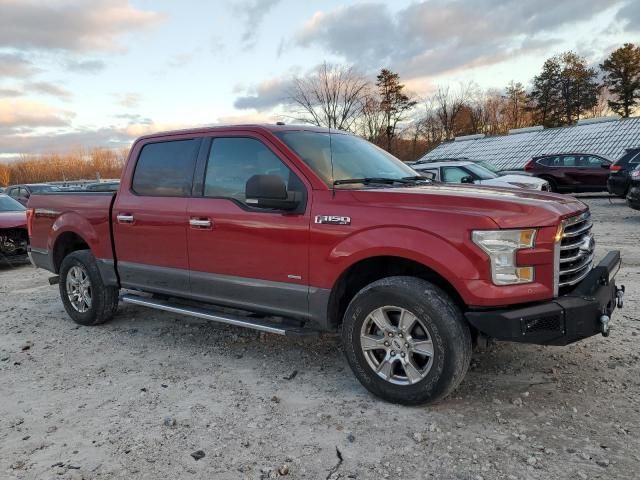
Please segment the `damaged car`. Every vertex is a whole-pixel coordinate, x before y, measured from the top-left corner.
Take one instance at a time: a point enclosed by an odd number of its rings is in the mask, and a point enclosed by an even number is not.
[[[13,265],[14,263],[24,261],[27,256],[28,239],[26,209],[21,203],[6,195],[0,193],[0,263]]]

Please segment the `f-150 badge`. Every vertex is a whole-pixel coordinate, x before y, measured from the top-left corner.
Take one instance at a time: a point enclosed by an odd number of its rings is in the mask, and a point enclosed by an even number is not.
[[[347,216],[341,216],[323,215],[319,215],[315,217],[315,224],[322,224],[345,225],[351,225],[351,218]]]

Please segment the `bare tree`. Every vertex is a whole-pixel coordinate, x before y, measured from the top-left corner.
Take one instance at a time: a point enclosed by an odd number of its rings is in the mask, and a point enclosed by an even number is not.
[[[319,126],[345,130],[352,130],[360,114],[369,82],[351,66],[332,65],[325,62],[314,71],[306,76],[294,78],[289,94],[289,100],[295,107],[297,120],[309,122]]]
[[[456,91],[452,91],[449,86],[439,86],[432,98],[435,108],[436,114],[444,130],[446,139],[452,139],[455,135],[456,127],[456,123],[460,115],[464,108],[472,88],[472,84],[462,85]]]

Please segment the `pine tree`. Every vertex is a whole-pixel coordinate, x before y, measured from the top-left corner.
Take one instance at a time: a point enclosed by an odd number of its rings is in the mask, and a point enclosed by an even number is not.
[[[523,85],[519,82],[515,82],[511,81],[505,91],[505,98],[507,102],[505,109],[505,113],[508,119],[511,128],[519,128],[525,124],[524,119],[527,107],[529,103],[529,98]]]
[[[383,113],[383,127],[386,140],[386,147],[387,151],[391,151],[392,141],[395,135],[398,123],[405,119],[408,112],[416,106],[417,102],[409,97],[404,91],[405,86],[400,83],[399,75],[387,69],[383,68],[377,76],[376,86],[377,86],[380,98],[380,107]]]
[[[544,126],[556,126],[574,123],[586,112],[593,108],[597,104],[598,92],[597,73],[595,69],[588,67],[585,59],[572,52],[566,52],[549,59],[545,62],[541,73],[534,78],[531,97],[535,104],[534,109],[538,119]]]
[[[624,117],[629,117],[634,107],[638,105],[640,98],[640,47],[626,42],[624,45],[613,52],[610,55],[600,66],[604,73],[604,82],[609,91],[615,98],[608,101],[609,107],[615,112]]]

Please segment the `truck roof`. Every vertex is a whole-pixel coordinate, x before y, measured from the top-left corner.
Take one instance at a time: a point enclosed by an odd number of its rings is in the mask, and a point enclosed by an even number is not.
[[[302,124],[298,125],[294,124],[289,125],[283,124],[226,124],[224,125],[215,125],[175,130],[163,131],[144,135],[138,138],[143,139],[162,137],[172,135],[195,134],[203,134],[227,130],[248,130],[268,132],[297,131],[306,131],[324,133],[348,134],[349,133],[341,130]]]

